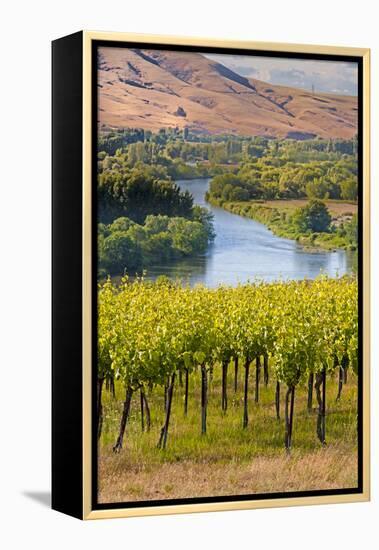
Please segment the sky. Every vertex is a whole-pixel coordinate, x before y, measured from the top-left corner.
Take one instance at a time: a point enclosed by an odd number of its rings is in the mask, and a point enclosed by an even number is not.
[[[315,91],[357,96],[358,67],[357,63],[309,60],[290,58],[282,58],[250,56],[207,54],[206,57],[221,63],[239,74],[244,76],[258,79],[273,84],[291,86],[311,90],[313,84]]]

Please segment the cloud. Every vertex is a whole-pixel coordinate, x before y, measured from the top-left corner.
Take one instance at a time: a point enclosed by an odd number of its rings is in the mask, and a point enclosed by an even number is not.
[[[207,57],[221,63],[241,75],[265,81],[272,84],[297,87],[311,90],[313,86],[316,91],[348,95],[357,95],[358,82],[358,64],[353,62],[310,60],[291,58],[281,58],[257,56],[245,56],[210,54],[206,54]]]

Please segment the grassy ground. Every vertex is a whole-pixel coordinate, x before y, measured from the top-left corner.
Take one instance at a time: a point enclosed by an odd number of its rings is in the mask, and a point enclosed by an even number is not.
[[[261,401],[257,406],[253,397],[254,372],[251,377],[249,403],[249,427],[242,430],[243,397],[242,390],[242,371],[236,395],[232,386],[232,370],[230,368],[228,394],[229,402],[226,414],[221,411],[221,387],[218,368],[215,373],[210,389],[208,408],[208,427],[206,435],[200,435],[200,374],[191,376],[188,417],[183,414],[183,388],[176,384],[167,448],[164,452],[156,448],[164,413],[163,391],[159,388],[149,395],[152,423],[150,432],[141,432],[139,395],[134,395],[131,414],[121,454],[114,454],[111,450],[117,436],[122,405],[123,393],[121,386],[116,388],[116,400],[106,392],[104,396],[104,418],[103,433],[99,446],[99,502],[107,502],[211,496],[354,487],[357,483],[357,454],[356,411],[357,387],[351,375],[339,402],[335,402],[337,380],[327,379],[327,446],[323,449],[316,436],[317,412],[307,413],[305,388],[299,388],[296,395],[293,443],[293,449],[289,457],[284,450],[284,422],[276,420],[274,405],[274,382],[265,389],[261,382]],[[282,387],[281,411],[283,417],[284,391]]]

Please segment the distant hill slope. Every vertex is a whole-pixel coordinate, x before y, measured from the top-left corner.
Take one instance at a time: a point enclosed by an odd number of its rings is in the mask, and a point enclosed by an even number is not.
[[[163,127],[188,127],[191,131],[211,134],[230,133],[301,139],[318,136],[325,138],[350,138],[356,134],[358,107],[356,97],[307,92],[301,89],[274,85],[241,76],[224,66],[197,53],[119,48],[100,48],[98,61],[99,73],[99,128],[139,127],[155,131]]]

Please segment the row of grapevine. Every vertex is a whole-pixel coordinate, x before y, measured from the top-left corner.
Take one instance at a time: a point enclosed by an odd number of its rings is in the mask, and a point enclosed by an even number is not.
[[[119,435],[114,448],[116,452],[121,449],[133,394],[140,391],[141,411],[146,411],[148,421],[150,414],[145,390],[160,387],[165,391],[165,417],[157,447],[166,448],[170,420],[172,399],[176,378],[185,379],[184,413],[188,408],[188,378],[199,371],[201,379],[201,433],[206,433],[209,378],[216,367],[222,371],[222,410],[227,411],[227,376],[230,365],[234,364],[236,385],[238,368],[244,368],[244,391],[242,425],[247,428],[249,421],[249,375],[251,366],[255,364],[255,402],[259,402],[259,391],[262,366],[264,382],[268,382],[269,370],[276,380],[276,409],[278,418],[281,387],[285,385],[285,448],[290,451],[292,441],[294,406],[296,388],[302,384],[308,384],[308,407],[312,406],[313,392],[315,388],[318,407],[317,436],[325,444],[326,376],[338,372],[339,377],[338,398],[349,366],[356,374],[358,339],[357,282],[354,278],[329,279],[323,276],[313,281],[299,281],[245,284],[234,287],[221,286],[215,289],[198,286],[193,288],[168,281],[149,282],[142,279],[130,281],[126,276],[118,287],[109,280],[100,286],[98,294],[98,434],[100,438],[102,422],[102,391],[104,383],[113,388],[115,380],[120,380],[126,390]]]

